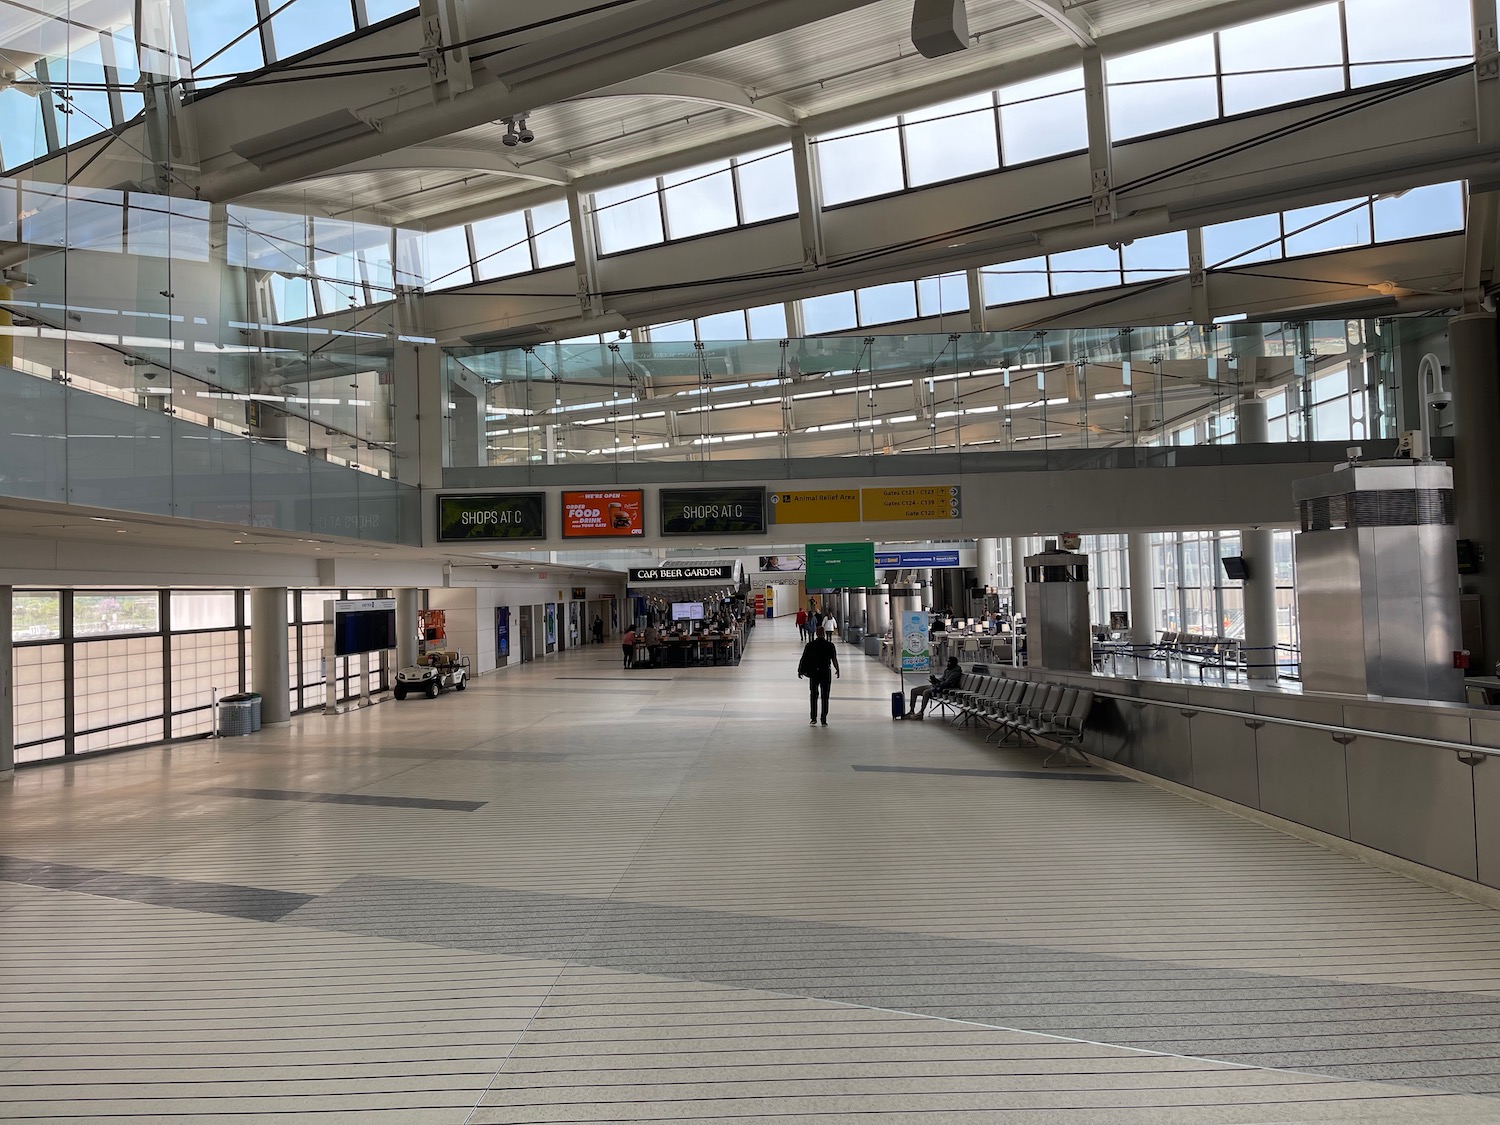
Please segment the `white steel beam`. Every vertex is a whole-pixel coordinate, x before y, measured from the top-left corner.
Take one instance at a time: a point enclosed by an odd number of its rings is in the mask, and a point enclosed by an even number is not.
[[[1015,0],[1020,4],[1031,9],[1056,26],[1070,35],[1081,47],[1088,49],[1096,46],[1093,30],[1064,10],[1059,0]]]
[[[826,250],[822,227],[822,212],[821,177],[816,166],[816,154],[806,131],[799,128],[792,131],[792,153],[802,251],[802,265],[804,270],[817,270],[826,260]]]
[[[508,157],[473,147],[413,146],[365,159],[321,174],[327,176],[337,176],[368,172],[446,170],[471,171],[564,187],[573,181],[573,174],[566,168],[544,161],[529,161],[523,165]]]
[[[1088,147],[1091,178],[1090,189],[1095,224],[1108,225],[1116,219],[1118,210],[1113,169],[1113,152],[1108,109],[1108,94],[1103,55],[1095,48],[1090,47],[1083,52],[1083,69]]]
[[[775,125],[791,127],[797,124],[799,113],[779,98],[757,97],[741,85],[717,79],[669,71],[646,75],[578,95],[578,100],[627,97],[643,97],[685,101],[722,108],[760,119]]]

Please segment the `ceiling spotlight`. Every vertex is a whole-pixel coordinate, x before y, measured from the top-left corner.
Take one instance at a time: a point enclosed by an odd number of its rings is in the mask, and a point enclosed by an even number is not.
[[[507,147],[514,147],[519,144],[530,144],[534,139],[534,133],[526,126],[526,115],[516,115],[518,116],[504,118],[507,129],[506,133],[502,139],[502,143]]]

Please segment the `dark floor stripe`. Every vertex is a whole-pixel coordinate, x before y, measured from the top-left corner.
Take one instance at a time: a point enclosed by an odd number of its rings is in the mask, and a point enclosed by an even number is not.
[[[1065,773],[1057,771],[997,770],[962,768],[868,765],[854,765],[852,769],[862,772],[873,772],[1017,778],[1130,783],[1132,779],[1108,773]]]
[[[197,791],[206,794],[254,799],[385,807],[470,812],[483,807],[488,802],[354,794],[325,793],[230,787],[208,787]]]
[[[4,881],[172,908],[270,922],[276,921],[312,901],[314,896],[268,889],[126,873],[0,855],[0,881]]]

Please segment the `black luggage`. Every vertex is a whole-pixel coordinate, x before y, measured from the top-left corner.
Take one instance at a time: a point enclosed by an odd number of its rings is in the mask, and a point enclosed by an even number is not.
[[[892,692],[891,703],[892,720],[899,719],[903,719],[905,714],[905,696],[902,691]]]

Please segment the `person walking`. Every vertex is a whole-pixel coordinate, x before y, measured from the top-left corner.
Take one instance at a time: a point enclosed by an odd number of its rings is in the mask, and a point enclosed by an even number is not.
[[[819,627],[814,638],[805,645],[799,664],[798,677],[809,679],[810,705],[810,725],[828,725],[828,712],[832,678],[841,675],[839,665],[836,646],[826,638],[823,630]],[[821,694],[821,714],[818,706]]]
[[[947,666],[940,675],[929,676],[929,685],[916,687],[911,691],[909,708],[903,718],[922,720],[925,716],[925,709],[932,691],[956,687],[962,681],[962,670],[957,656],[949,656]]]
[[[591,630],[594,643],[602,643],[604,635],[604,627],[601,615],[596,615],[591,626]]]
[[[795,617],[796,623],[799,633],[799,640],[805,643],[809,640],[808,621],[808,614],[806,610],[799,607]]]

